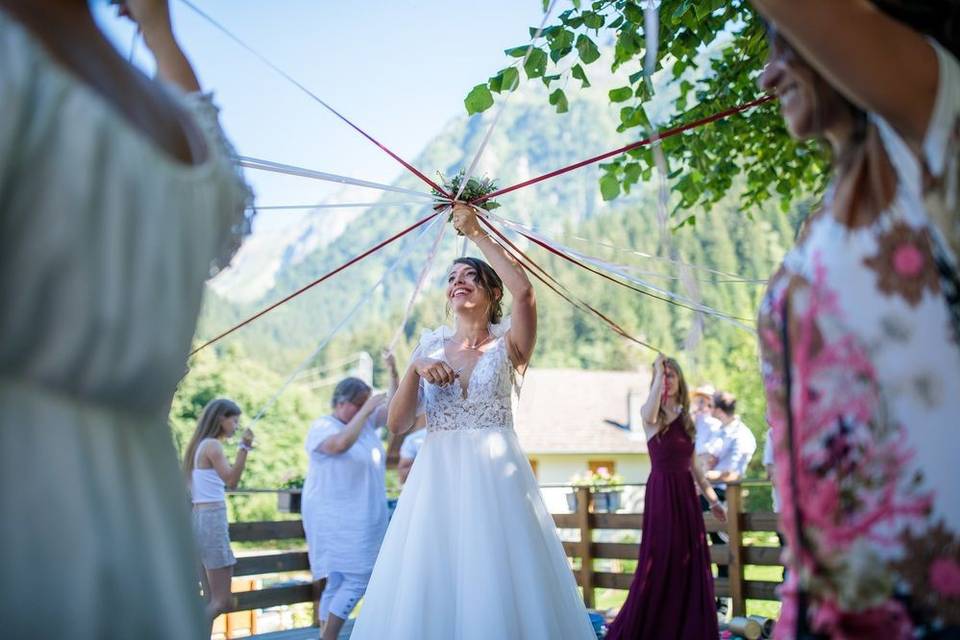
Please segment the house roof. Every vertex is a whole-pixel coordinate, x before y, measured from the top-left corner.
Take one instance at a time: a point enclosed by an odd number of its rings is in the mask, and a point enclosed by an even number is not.
[[[642,429],[633,433],[609,424],[606,420],[612,420],[625,426],[630,422],[629,402],[632,394],[635,408],[634,413],[638,416],[639,406],[646,398],[650,380],[650,372],[588,371],[573,369],[529,369],[524,378],[517,414],[514,422],[521,446],[529,454],[617,453],[621,454],[646,453],[647,449]]]

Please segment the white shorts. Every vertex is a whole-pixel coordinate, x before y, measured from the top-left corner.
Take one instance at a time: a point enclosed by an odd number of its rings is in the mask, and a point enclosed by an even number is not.
[[[327,577],[325,586],[320,599],[320,619],[325,622],[330,613],[345,621],[364,594],[372,574],[372,570],[364,573],[351,573],[331,572]]]

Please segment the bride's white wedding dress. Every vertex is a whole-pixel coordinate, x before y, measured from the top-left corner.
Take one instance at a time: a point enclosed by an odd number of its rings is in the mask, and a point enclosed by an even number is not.
[[[551,517],[544,505],[535,479],[513,429],[513,407],[518,389],[518,378],[508,356],[504,326],[492,326],[496,340],[475,365],[465,396],[459,381],[445,388],[421,381],[421,397],[427,420],[427,436],[410,474],[383,543],[352,636],[353,640],[584,640],[596,638]],[[445,360],[444,341],[452,332],[443,328],[425,333],[414,356]]]

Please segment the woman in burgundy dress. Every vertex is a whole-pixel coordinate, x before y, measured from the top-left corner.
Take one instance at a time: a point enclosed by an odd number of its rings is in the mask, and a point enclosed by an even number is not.
[[[643,529],[638,564],[627,600],[610,629],[607,640],[716,640],[719,636],[712,576],[705,527],[693,480],[711,503],[711,512],[723,522],[727,514],[698,465],[694,453],[694,425],[689,413],[689,398],[687,386],[677,362],[660,354],[654,364],[653,380],[648,398],[641,411],[652,465],[645,493]]]

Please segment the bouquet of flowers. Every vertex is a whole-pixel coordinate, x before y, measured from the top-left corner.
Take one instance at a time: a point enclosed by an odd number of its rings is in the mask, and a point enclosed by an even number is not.
[[[472,177],[466,179],[465,172],[461,170],[449,179],[438,173],[442,183],[447,192],[452,196],[458,193],[465,179],[466,183],[459,197],[460,201],[471,202],[497,190],[497,186],[495,180],[486,177],[482,178]],[[436,198],[435,210],[450,204],[449,199],[434,188],[431,193]],[[485,200],[474,205],[487,211],[492,211],[501,205],[493,200]],[[452,218],[452,212],[448,218],[448,223]]]

